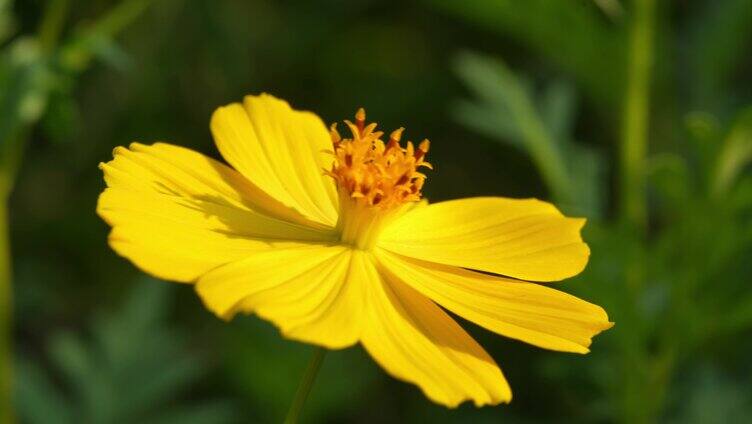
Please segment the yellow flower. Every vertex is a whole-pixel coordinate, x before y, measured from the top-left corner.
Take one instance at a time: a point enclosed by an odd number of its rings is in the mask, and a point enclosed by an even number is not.
[[[99,199],[97,213],[113,228],[108,239],[112,248],[144,271],[164,279],[192,284],[208,309],[227,320],[239,312],[253,313],[274,323],[286,337],[336,350],[358,343],[392,376],[418,385],[430,400],[452,407],[471,399],[477,406],[511,401],[511,390],[495,361],[446,313],[445,309],[496,333],[548,349],[586,354],[593,336],[612,326],[602,308],[546,286],[530,283],[561,280],[582,272],[590,251],[579,235],[585,219],[564,217],[552,204],[533,199],[480,197],[428,204],[420,198],[429,143],[399,145],[402,129],[393,132],[385,143],[375,124],[365,125],[365,111],[359,109],[354,123],[346,121],[352,136],[344,140],[333,125],[329,133],[316,114],[291,109],[286,102],[265,94],[220,108],[212,115],[211,130],[220,153],[232,168],[194,151],[164,143],[115,148],[113,161],[101,165],[107,185]]]

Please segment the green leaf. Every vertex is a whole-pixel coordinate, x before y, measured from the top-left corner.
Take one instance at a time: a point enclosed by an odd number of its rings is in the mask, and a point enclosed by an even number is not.
[[[132,58],[110,37],[100,37],[92,35],[89,41],[88,47],[92,56],[100,60],[104,63],[120,71],[124,72],[133,68],[134,62]]]
[[[752,160],[752,107],[749,107],[740,113],[726,138],[725,138],[717,159],[713,184],[713,192],[717,195],[722,195],[728,192],[733,186],[744,169]]]
[[[565,147],[566,157],[573,188],[573,204],[568,207],[566,212],[589,218],[598,219],[604,217],[604,201],[607,195],[605,187],[607,172],[603,155],[599,152],[589,147],[574,143],[568,143]]]
[[[515,74],[500,60],[466,52],[456,57],[455,70],[476,98],[472,101],[463,100],[456,103],[452,111],[457,120],[472,129],[502,143],[514,145],[529,154],[541,174],[555,201],[567,212],[590,217],[600,217],[605,196],[603,182],[605,173],[603,157],[591,149],[571,142],[571,134],[575,117],[575,107],[576,97],[572,86],[561,81],[549,84],[541,96],[536,97],[530,84],[526,79]]]
[[[78,336],[72,333],[66,331],[57,333],[54,335],[48,347],[48,352],[52,362],[65,378],[68,385],[78,390],[80,395],[87,396],[92,394],[87,391],[95,384],[95,377],[92,368],[95,364],[95,359]]]
[[[21,38],[14,41],[0,53],[0,112],[0,168],[3,168],[6,175],[15,176],[15,170],[18,166],[23,147],[24,134],[32,124],[36,122],[43,113],[47,99],[47,95],[51,87],[51,74],[45,57],[36,41],[29,38]]]
[[[94,348],[85,344],[79,336],[65,331],[54,335],[48,350],[51,360],[58,370],[63,375],[71,393],[75,394],[79,404],[78,415],[94,422],[105,422],[112,416],[117,402],[116,387],[110,380],[110,374],[107,369],[102,366],[101,358],[97,356]]]
[[[551,83],[547,86],[540,100],[541,117],[555,140],[571,140],[576,111],[576,93],[573,86],[563,81],[559,80]]]
[[[131,62],[125,53],[117,47],[112,38],[124,29],[150,6],[153,0],[123,0],[93,23],[79,29],[74,36],[63,45],[60,52],[60,62],[62,67],[72,72],[79,72],[85,69],[93,57],[99,57],[121,69],[127,68]]]
[[[463,100],[455,103],[452,107],[452,113],[459,122],[472,129],[484,135],[497,140],[508,143],[518,148],[522,148],[522,138],[514,122],[507,118],[509,114],[500,112],[505,107],[501,106],[497,109]]]
[[[41,367],[25,359],[20,354],[15,364],[16,380],[15,397],[21,420],[30,424],[45,424],[54,422],[61,424],[73,423],[72,415],[67,400],[62,395],[47,376]]]
[[[163,416],[155,411],[164,411],[167,405],[171,405],[189,390],[207,370],[200,358],[190,352],[182,332],[165,324],[171,299],[167,284],[148,278],[141,278],[119,310],[114,313],[99,316],[92,322],[91,338],[68,332],[60,332],[54,335],[49,345],[49,354],[56,375],[61,374],[70,398],[69,407],[75,422],[109,423],[116,422],[143,422]],[[215,407],[213,403],[198,402],[184,407],[188,409],[172,408],[173,416],[189,416],[193,413],[197,414],[194,422],[222,422],[229,416],[229,403],[222,403],[223,407]],[[43,383],[29,389],[28,398],[47,397]],[[25,410],[21,412],[33,415],[34,411]],[[31,408],[31,402],[21,408]]]
[[[470,53],[464,53],[457,56],[454,67],[463,80],[479,99],[477,108],[488,109],[480,115],[491,122],[501,122],[501,126],[509,129],[506,133],[514,138],[496,138],[503,142],[513,142],[527,151],[535,162],[554,198],[559,202],[566,204],[571,203],[571,188],[569,178],[559,146],[551,137],[548,129],[536,110],[529,85],[524,78],[518,78],[501,60]],[[473,112],[466,105],[463,111],[462,107],[455,109],[461,113],[457,117],[470,125],[477,125],[479,120],[467,120],[467,114]],[[505,133],[502,129],[498,134],[502,135]]]
[[[613,88],[622,86],[625,79],[623,52],[626,44],[625,32],[622,27],[608,25],[592,5],[584,1],[558,0],[468,0],[464,1],[446,0],[423,0],[429,4],[485,29],[496,32],[503,37],[513,37],[566,71],[602,106],[613,108],[620,103],[620,91]]]

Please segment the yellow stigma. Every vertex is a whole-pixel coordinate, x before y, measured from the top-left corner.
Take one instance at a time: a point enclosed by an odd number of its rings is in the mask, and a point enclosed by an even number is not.
[[[409,140],[404,148],[399,144],[404,127],[392,132],[387,142],[382,141],[383,132],[376,130],[376,123],[365,124],[366,117],[365,110],[361,108],[355,113],[355,123],[345,121],[352,134],[351,138],[343,139],[338,132],[334,123],[331,127],[330,132],[334,149],[335,159],[332,169],[326,172],[337,181],[341,194],[346,194],[361,206],[375,207],[384,210],[406,203],[421,200],[421,192],[426,176],[417,170],[422,167],[432,168],[431,164],[424,160],[430,145],[428,140],[422,141],[417,148]]]

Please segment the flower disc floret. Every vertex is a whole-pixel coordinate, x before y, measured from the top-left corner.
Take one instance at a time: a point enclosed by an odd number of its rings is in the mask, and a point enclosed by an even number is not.
[[[427,176],[418,170],[423,167],[432,169],[432,165],[424,160],[431,144],[426,138],[416,147],[409,140],[404,148],[399,144],[404,127],[392,132],[386,144],[381,138],[384,133],[376,130],[377,123],[365,124],[365,111],[361,107],[355,115],[355,122],[345,121],[351,132],[351,138],[342,139],[334,123],[331,127],[330,131],[335,159],[331,170],[326,173],[336,180],[339,190],[362,205],[390,209],[405,203],[419,201],[422,195],[421,190]]]

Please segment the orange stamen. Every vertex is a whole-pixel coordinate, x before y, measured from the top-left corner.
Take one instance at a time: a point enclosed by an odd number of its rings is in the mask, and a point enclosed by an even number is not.
[[[390,208],[403,203],[420,200],[422,195],[421,190],[426,176],[417,170],[422,167],[431,168],[430,163],[423,161],[430,147],[428,140],[422,141],[416,149],[412,142],[407,142],[406,147],[401,147],[400,142],[404,128],[399,128],[391,133],[386,144],[381,139],[383,132],[376,130],[376,123],[366,125],[365,120],[366,114],[364,108],[359,108],[355,115],[355,124],[345,120],[352,134],[351,138],[343,139],[337,131],[335,125],[330,126],[330,130],[335,156],[335,161],[331,170],[325,173],[336,180],[341,190],[346,192],[353,199],[368,206],[377,206],[381,208]]]

